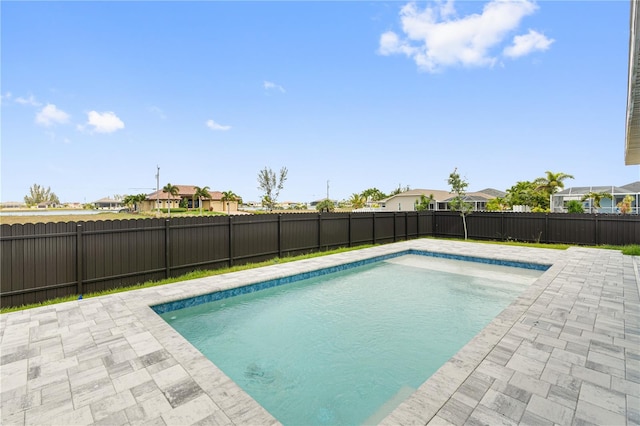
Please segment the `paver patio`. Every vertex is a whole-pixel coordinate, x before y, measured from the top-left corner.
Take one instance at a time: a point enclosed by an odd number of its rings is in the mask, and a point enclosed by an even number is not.
[[[386,425],[431,424],[445,425],[480,424],[528,424],[537,425],[570,424],[640,425],[640,338],[639,259],[610,250],[574,248],[565,251],[425,239],[420,239],[272,266],[0,315],[0,368],[1,420],[3,425],[44,424],[68,425],[95,424],[204,425],[231,424],[266,425],[279,423],[273,417],[159,317],[148,306],[413,248],[453,254],[549,264],[553,265],[512,304],[381,422]]]

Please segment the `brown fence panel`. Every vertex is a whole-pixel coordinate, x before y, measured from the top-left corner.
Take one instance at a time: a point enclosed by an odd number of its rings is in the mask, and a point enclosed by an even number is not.
[[[418,227],[419,217],[418,212],[406,212],[405,219],[406,239],[413,239],[418,237]]]
[[[598,215],[593,219],[598,221],[598,244],[624,245],[631,244],[640,244],[640,216],[636,215]]]
[[[197,270],[213,269],[229,265],[229,216],[204,216],[202,217],[176,218],[171,220],[169,237],[171,276],[177,276]]]
[[[266,214],[260,215],[235,216],[231,217],[231,233],[232,237],[231,244],[232,249],[231,254],[233,264],[234,263],[240,264],[265,260],[278,256],[279,250],[278,244],[279,238],[279,233],[278,226],[279,220],[277,214]]]
[[[166,277],[166,255],[165,242],[166,222],[160,219],[146,219],[143,220],[105,221],[85,222],[81,223],[82,229],[82,292],[87,293],[101,291],[112,288],[124,287],[149,280],[158,280]]]
[[[595,234],[596,235],[595,229],[596,223],[592,215],[578,214],[553,213],[548,215],[547,234],[546,242],[553,243],[566,243],[573,244],[594,245],[596,242]]]
[[[499,213],[475,212],[466,216],[466,219],[468,231],[468,237],[475,239],[486,239],[493,240],[500,239],[501,237],[503,221],[503,214]]]
[[[281,255],[293,255],[311,252],[318,249],[320,239],[319,235],[319,216],[316,214],[287,214],[280,215],[281,239]]]
[[[506,241],[512,240],[516,241],[537,242],[548,242],[546,229],[547,215],[543,213],[503,213],[503,227],[502,236],[496,239]]]
[[[355,246],[367,244],[372,244],[374,241],[374,229],[375,217],[374,213],[366,212],[360,213],[352,213],[351,218],[351,245]]]
[[[457,212],[441,211],[437,211],[434,217],[435,222],[434,227],[434,235],[443,237],[464,238],[464,228],[461,216]]]
[[[2,225],[0,249],[2,254],[1,273],[1,292],[0,305],[5,306],[12,306],[33,303],[73,293],[75,286],[75,239],[74,224],[62,223],[39,223],[20,225]]]
[[[393,242],[394,240],[395,212],[379,212],[375,214],[375,243],[378,244]]]
[[[349,246],[349,237],[350,217],[349,213],[324,213],[318,216],[321,221],[320,230],[321,228],[320,250],[327,250]]]

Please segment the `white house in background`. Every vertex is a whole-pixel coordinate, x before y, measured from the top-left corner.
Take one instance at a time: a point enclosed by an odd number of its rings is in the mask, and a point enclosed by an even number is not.
[[[427,198],[432,195],[434,199],[430,206],[430,210],[438,210],[436,211],[450,210],[449,203],[456,195],[448,191],[425,189],[416,189],[403,192],[392,196],[378,202],[380,206],[380,211],[414,211],[417,203],[423,194]],[[498,190],[488,188],[481,191],[467,193],[464,199],[467,202],[472,203],[474,207],[473,211],[480,211],[485,210],[487,201],[497,197],[503,197],[507,194]]]
[[[566,204],[573,199],[582,202],[585,212],[610,213],[618,213],[617,204],[621,202],[627,195],[631,195],[633,199],[632,204],[632,214],[640,214],[640,180],[620,187],[612,186],[571,187],[555,194],[552,197],[551,212],[567,212]],[[599,193],[607,193],[612,195],[613,199],[603,198],[600,202],[600,208],[598,209],[591,205],[593,200],[582,201],[583,197],[590,192]]]
[[[95,204],[96,209],[102,209],[111,210],[120,209],[124,207],[124,206],[121,200],[112,199],[107,197],[103,198],[93,202],[94,206]]]

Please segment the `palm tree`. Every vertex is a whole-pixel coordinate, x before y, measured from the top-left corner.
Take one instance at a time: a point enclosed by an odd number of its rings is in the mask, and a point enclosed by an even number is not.
[[[546,171],[546,176],[536,179],[534,183],[537,185],[536,189],[542,190],[547,193],[549,201],[549,208],[551,208],[551,201],[553,194],[564,188],[564,179],[573,179],[573,176],[562,172],[554,173],[550,171]]]
[[[209,186],[206,186],[201,188],[197,186],[194,187],[195,191],[193,197],[194,205],[196,197],[199,201],[200,213],[201,216],[203,214],[203,210],[202,203],[203,198],[211,198],[211,196],[209,192]]]
[[[223,203],[227,202],[226,203],[227,207],[227,214],[230,214],[230,204],[228,203],[238,200],[238,196],[233,191],[229,190],[230,191],[225,191],[221,193],[223,194],[222,199]]]
[[[613,196],[609,193],[605,192],[589,192],[582,197],[581,201],[592,200],[590,204],[590,210],[592,214],[594,209],[595,208],[600,208],[600,203],[603,198],[608,198],[613,200]]]
[[[129,211],[132,211],[134,207],[135,203],[135,197],[137,196],[131,195],[127,195],[122,199],[122,203],[126,206]]]
[[[355,193],[354,192],[348,201],[351,205],[352,209],[359,209],[365,206],[366,200],[366,198],[360,194]]]
[[[169,183],[163,187],[162,192],[167,193],[167,203],[169,218],[170,216],[170,206],[169,199],[170,201],[170,196],[177,196],[179,193],[179,188],[176,186]]]
[[[335,208],[335,206],[332,200],[328,199],[325,199],[321,201],[316,205],[316,209],[321,212],[333,212]]]

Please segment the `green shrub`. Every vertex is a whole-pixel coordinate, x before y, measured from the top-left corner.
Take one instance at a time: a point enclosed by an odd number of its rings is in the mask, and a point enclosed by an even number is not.
[[[571,200],[567,203],[567,207],[568,213],[584,213],[584,209],[583,205],[580,201],[576,200]]]
[[[187,209],[185,208],[171,208],[170,211],[172,213],[183,213],[187,211]],[[164,208],[163,208],[159,210],[163,213],[168,213],[169,211],[168,209]]]

